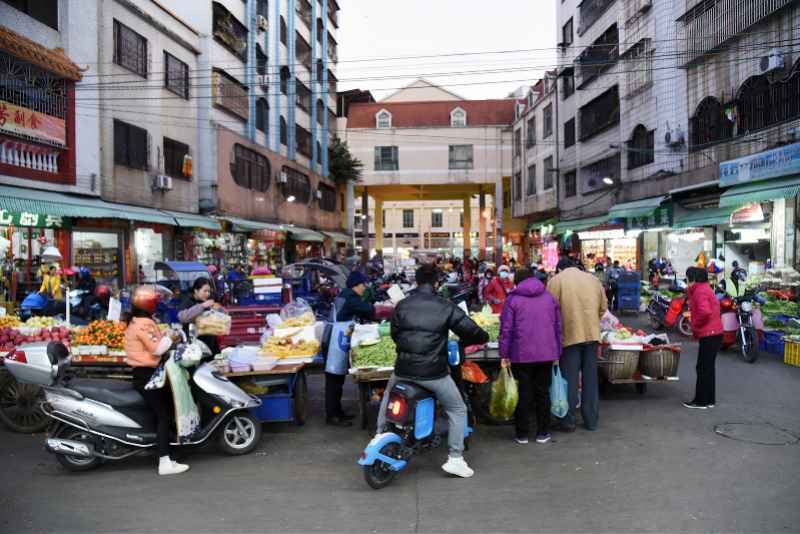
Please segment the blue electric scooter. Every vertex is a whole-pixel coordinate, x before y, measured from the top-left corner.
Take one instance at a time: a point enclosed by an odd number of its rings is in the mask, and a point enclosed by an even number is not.
[[[442,435],[437,430],[437,402],[433,393],[421,386],[411,382],[398,381],[391,390],[386,415],[387,428],[372,439],[360,456],[358,464],[362,466],[366,483],[374,489],[380,489],[389,485],[398,473],[406,467],[412,456],[440,446],[442,442]],[[451,341],[448,345],[449,361],[450,365],[458,365],[459,355],[457,343]],[[474,430],[469,425],[469,415],[465,427],[465,442]]]

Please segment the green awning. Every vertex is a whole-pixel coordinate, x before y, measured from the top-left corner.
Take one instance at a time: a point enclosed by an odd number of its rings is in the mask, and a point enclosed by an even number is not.
[[[281,225],[257,221],[248,220],[232,216],[220,216],[219,219],[229,222],[233,225],[233,232],[242,232],[242,233],[267,230],[268,231],[283,232],[287,231],[287,228]]]
[[[696,228],[719,225],[723,225],[729,222],[731,213],[737,209],[737,206],[727,206],[729,207],[712,208],[692,210],[684,210],[674,213],[673,229],[679,229]]]
[[[645,217],[652,215],[660,206],[666,197],[664,196],[657,196],[625,203],[616,204],[610,209],[608,217],[611,219]]]
[[[313,230],[300,227],[289,227],[288,230],[292,238],[296,241],[319,242],[324,242],[324,236],[320,233]]]
[[[352,241],[352,237],[346,234],[338,232],[323,232],[323,234],[329,237],[336,243],[349,243]]]
[[[219,221],[210,217],[197,214],[185,213],[181,212],[165,211],[165,212],[173,217],[179,226],[189,228],[203,228],[203,229],[219,231],[221,228]]]
[[[719,207],[740,207],[751,203],[768,201],[780,198],[789,198],[797,196],[800,191],[800,175],[796,175],[788,178],[768,180],[754,183],[739,185],[733,187],[724,192],[720,197]]]
[[[106,202],[98,198],[77,196],[54,192],[21,188],[10,186],[0,186],[0,208],[13,212],[28,212],[74,218],[110,218],[173,225],[177,224],[174,217],[167,213],[156,209]]]
[[[602,215],[602,216],[566,221],[562,221],[556,224],[555,234],[561,234],[570,231],[576,231],[585,230],[606,223],[611,218],[607,215]]]
[[[547,219],[535,222],[532,222],[527,225],[526,230],[531,231],[529,230],[540,228],[544,226],[556,225],[558,222],[558,218],[552,217]]]

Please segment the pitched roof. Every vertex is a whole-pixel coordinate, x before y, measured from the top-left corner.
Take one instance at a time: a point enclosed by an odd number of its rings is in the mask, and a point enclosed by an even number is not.
[[[82,69],[68,58],[62,48],[49,49],[32,40],[18,34],[4,26],[0,26],[0,49],[20,59],[34,64],[44,69],[75,81],[82,80]]]
[[[376,114],[381,110],[385,109],[392,114],[392,128],[438,127],[450,127],[450,113],[456,108],[461,108],[467,112],[467,126],[510,125],[514,122],[515,99],[500,99],[496,100],[462,100],[450,101],[354,103],[349,106],[347,128],[376,128]]]

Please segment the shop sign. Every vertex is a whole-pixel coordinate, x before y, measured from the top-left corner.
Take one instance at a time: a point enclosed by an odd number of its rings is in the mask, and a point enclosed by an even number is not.
[[[673,212],[672,205],[658,207],[651,215],[647,216],[629,218],[627,226],[628,229],[642,229],[666,227],[671,227],[673,222]]]
[[[732,225],[740,223],[754,223],[763,222],[765,219],[764,213],[760,203],[753,203],[743,207],[733,212],[730,217],[730,224]]]
[[[0,100],[0,130],[14,134],[66,145],[66,125],[63,119],[44,114]]]
[[[800,142],[733,160],[722,162],[720,166],[720,185],[724,187],[767,179],[786,176],[800,173]]]
[[[60,228],[68,226],[68,220],[60,216],[47,215],[28,212],[11,212],[0,208],[0,226],[30,227],[51,228]]]
[[[450,236],[449,232],[430,232],[429,235],[434,238],[450,238]]]
[[[617,229],[613,229],[581,232],[578,233],[579,239],[583,241],[590,240],[599,240],[610,239],[625,238],[625,229],[621,228]]]

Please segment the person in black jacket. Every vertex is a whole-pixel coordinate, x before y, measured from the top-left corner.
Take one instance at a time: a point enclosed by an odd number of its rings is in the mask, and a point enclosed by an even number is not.
[[[397,358],[394,372],[390,379],[384,394],[378,416],[377,432],[382,432],[385,427],[385,415],[391,390],[398,380],[409,381],[420,385],[433,392],[447,413],[449,422],[448,440],[449,458],[442,468],[447,473],[466,478],[474,474],[463,458],[465,428],[467,416],[467,409],[462,396],[449,371],[447,344],[450,330],[456,334],[463,345],[485,344],[490,338],[464,311],[452,303],[437,296],[434,285],[438,279],[438,272],[433,265],[424,265],[416,271],[417,289],[397,305],[391,323],[391,334],[397,349]]]

